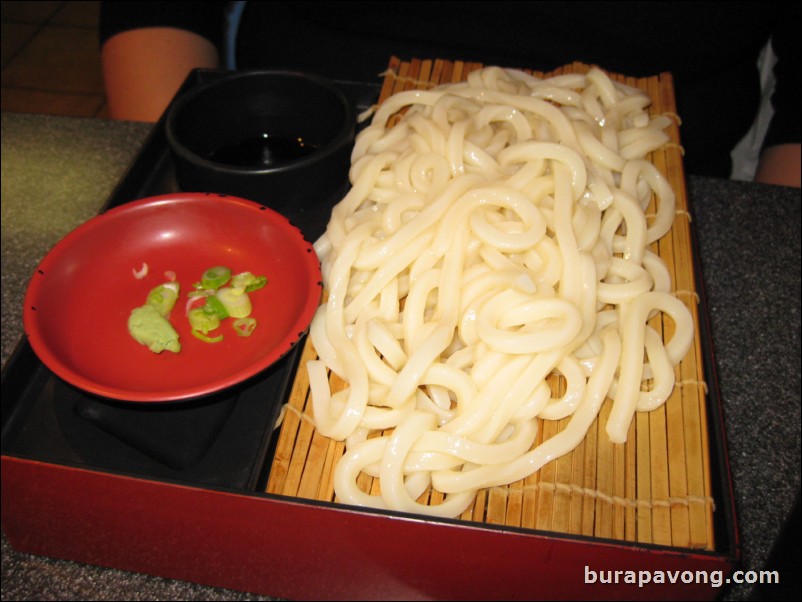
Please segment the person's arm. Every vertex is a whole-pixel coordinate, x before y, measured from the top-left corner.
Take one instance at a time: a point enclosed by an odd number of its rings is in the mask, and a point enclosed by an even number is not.
[[[801,144],[781,144],[766,148],[761,157],[754,180],[759,182],[789,186],[800,188],[801,159],[800,150]]]
[[[112,36],[102,45],[101,56],[110,118],[151,122],[157,121],[191,70],[195,68],[219,68],[220,60],[217,48],[207,39],[193,32],[169,27],[131,29]]]
[[[790,186],[800,187],[800,140],[802,136],[802,128],[800,124],[801,84],[799,64],[802,59],[802,44],[798,30],[799,21],[802,16],[799,3],[783,3],[771,39],[771,45],[777,59],[774,69],[775,87],[772,97],[773,117],[764,141],[764,146],[755,176],[755,181]]]

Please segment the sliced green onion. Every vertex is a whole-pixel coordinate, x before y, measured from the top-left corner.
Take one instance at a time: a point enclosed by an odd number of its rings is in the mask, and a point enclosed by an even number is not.
[[[189,311],[194,307],[192,306],[207,297],[214,294],[214,291],[195,290],[187,294],[187,301],[185,304],[185,315],[188,315]]]
[[[178,282],[169,282],[158,286],[151,290],[147,297],[147,304],[152,306],[163,316],[167,316],[174,306],[178,298],[179,286]]]
[[[227,283],[231,277],[231,271],[229,268],[222,266],[217,266],[207,270],[201,277],[201,284],[203,288],[218,289]]]
[[[197,330],[192,329],[191,333],[197,338],[205,342],[210,343],[215,343],[219,342],[223,340],[223,336],[222,334],[215,337],[210,337],[204,334]]]
[[[253,283],[249,284],[246,288],[246,292],[251,292],[263,288],[267,283],[267,278],[264,276],[258,276]]]
[[[232,277],[231,284],[232,288],[244,288],[246,292],[251,292],[259,289],[265,286],[267,282],[267,278],[264,276],[256,276],[249,272],[243,272]]]
[[[244,289],[227,287],[217,291],[216,295],[227,311],[230,317],[237,318],[244,318],[249,316],[252,310],[252,306],[249,298]]]
[[[256,319],[251,317],[247,317],[234,320],[235,321],[231,324],[239,336],[245,337],[250,336],[256,327],[257,323]]]
[[[229,317],[229,312],[221,301],[215,295],[207,297],[205,305],[201,309],[208,314],[213,315],[222,320]]]
[[[220,320],[217,315],[207,313],[201,308],[192,308],[188,314],[188,319],[193,330],[197,330],[205,334],[212,330],[217,329],[220,325]]]

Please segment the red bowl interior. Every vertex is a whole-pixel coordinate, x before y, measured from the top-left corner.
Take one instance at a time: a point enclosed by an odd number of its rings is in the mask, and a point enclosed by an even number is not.
[[[110,398],[139,402],[163,402],[197,397],[227,388],[264,370],[290,351],[307,329],[321,298],[320,264],[312,246],[285,217],[261,205],[235,197],[196,193],[158,196],[125,204],[91,219],[63,238],[46,256],[34,274],[28,288],[23,311],[24,328],[31,345],[44,364],[64,380],[86,391]],[[250,337],[238,337],[226,319],[218,331],[225,339],[213,345],[194,338],[184,312],[188,292],[206,269],[216,265],[227,265],[235,273],[246,271],[267,276],[267,286],[250,294],[258,326]],[[165,271],[174,271],[182,291],[169,319],[180,336],[181,352],[155,354],[128,334],[127,321],[131,310],[145,303],[149,290],[166,281]],[[147,262],[148,275],[139,280],[132,274]]]

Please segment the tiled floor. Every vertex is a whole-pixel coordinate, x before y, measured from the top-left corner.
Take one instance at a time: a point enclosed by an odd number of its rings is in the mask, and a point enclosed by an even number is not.
[[[6,111],[106,118],[105,101],[98,39],[99,1],[2,1],[2,110]]]

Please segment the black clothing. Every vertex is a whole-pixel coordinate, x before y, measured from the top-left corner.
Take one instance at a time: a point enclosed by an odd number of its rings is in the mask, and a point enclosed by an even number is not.
[[[765,143],[800,142],[799,7],[797,3],[771,2],[385,2],[250,2],[246,4],[237,39],[237,65],[239,69],[258,68],[292,69],[316,73],[333,79],[379,82],[392,54],[406,60],[413,58],[444,58],[547,72],[574,61],[595,64],[611,72],[642,78],[670,70],[674,77],[686,169],[693,174],[729,177],[731,150],[746,133],[757,115],[760,87],[756,64],[760,52],[770,38],[778,61],[776,69],[777,85],[773,100],[775,115]],[[180,27],[199,33],[220,47],[225,2],[104,2],[101,14],[101,42],[120,30],[157,25]]]

